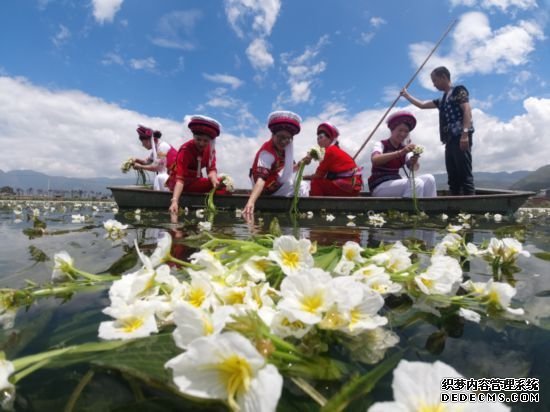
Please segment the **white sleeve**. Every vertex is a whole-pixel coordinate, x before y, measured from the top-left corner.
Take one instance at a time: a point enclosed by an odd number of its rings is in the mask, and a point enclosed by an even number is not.
[[[372,150],[371,155],[375,153],[383,154],[384,151],[383,146],[381,141],[379,141],[375,143]]]
[[[270,153],[266,151],[261,151],[259,155],[258,160],[257,166],[260,167],[270,169],[273,164],[275,160],[275,157]]]

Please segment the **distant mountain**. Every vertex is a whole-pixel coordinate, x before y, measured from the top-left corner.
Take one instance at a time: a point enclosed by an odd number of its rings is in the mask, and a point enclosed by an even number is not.
[[[49,176],[45,174],[31,170],[17,170],[5,172],[0,169],[0,187],[9,186],[18,192],[18,189],[26,195],[31,188],[34,195],[42,192],[46,193],[49,189],[53,193],[63,191],[73,191],[94,192],[104,194],[111,194],[106,186],[123,185],[135,183],[135,179],[132,174],[127,177],[114,179],[108,178],[79,178],[56,176]]]
[[[498,172],[494,173],[488,172],[474,172],[474,178],[475,186],[481,188],[509,189],[518,181],[526,177],[533,172],[527,171],[515,171],[513,172]],[[448,188],[447,179],[447,174],[436,174],[435,176],[437,187],[444,189]]]
[[[517,181],[510,187],[517,190],[521,190],[538,191],[542,189],[546,189],[550,188],[550,165],[546,165],[538,169]]]

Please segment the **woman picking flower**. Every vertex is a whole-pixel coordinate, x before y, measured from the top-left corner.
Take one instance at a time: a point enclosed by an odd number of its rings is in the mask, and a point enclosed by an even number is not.
[[[418,163],[419,155],[414,153],[416,145],[411,143],[405,144],[410,132],[416,127],[416,120],[412,113],[405,111],[399,111],[389,117],[387,123],[391,133],[389,138],[376,143],[371,154],[372,168],[371,175],[368,180],[369,189],[373,197],[412,197],[414,191],[418,197],[437,197],[435,180],[432,174],[425,174],[414,178],[414,188],[408,178],[402,178],[399,173],[399,169],[405,166],[410,170],[416,170],[420,167]]]
[[[323,149],[325,149],[324,154],[317,169],[313,175],[304,177],[307,180],[311,180],[311,185],[310,196],[357,196],[362,188],[362,179],[361,172],[362,168],[358,168],[352,157],[341,149],[337,140],[339,135],[339,131],[335,126],[328,122],[324,122],[319,125],[317,129],[317,141],[319,146]],[[309,165],[313,157],[309,154],[302,160]]]
[[[183,192],[202,193],[208,193],[213,187],[217,187],[219,182],[216,166],[215,139],[220,133],[221,125],[215,120],[206,116],[196,115],[191,117],[188,127],[193,132],[193,138],[182,145],[178,152],[175,169],[172,173],[167,183],[168,187],[174,191],[169,210],[172,213],[177,213],[179,206],[179,198]],[[208,177],[202,177],[202,168],[206,168]]]
[[[293,151],[293,137],[300,132],[301,117],[291,111],[277,111],[270,114],[268,118],[268,127],[272,134],[271,139],[264,143],[256,155],[250,172],[250,176],[254,185],[248,201],[243,211],[243,215],[250,216],[254,213],[255,202],[261,194],[291,197],[294,193],[294,173],[295,169]],[[300,195],[307,196],[309,189],[309,182],[303,182],[300,187]]]

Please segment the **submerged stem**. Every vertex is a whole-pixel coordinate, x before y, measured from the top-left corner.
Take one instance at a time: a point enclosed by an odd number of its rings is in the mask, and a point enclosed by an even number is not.
[[[64,412],[72,412],[83,390],[86,386],[92,379],[95,372],[91,368],[82,378],[77,385],[71,395],[64,409]]]

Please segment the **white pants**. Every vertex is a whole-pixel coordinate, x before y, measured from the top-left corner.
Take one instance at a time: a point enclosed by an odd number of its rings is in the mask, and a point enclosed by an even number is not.
[[[168,174],[166,173],[160,173],[155,176],[154,180],[153,185],[154,190],[161,191],[169,191],[169,188],[165,186],[165,183],[168,178]]]
[[[284,183],[277,191],[272,194],[274,196],[294,197],[294,176],[293,179]],[[310,186],[310,182],[303,180],[300,185],[299,192],[299,197],[305,197],[309,196]],[[252,187],[255,185],[252,181]]]
[[[372,192],[372,196],[379,197],[413,197],[411,179],[402,178],[401,179],[391,180],[379,184]],[[432,174],[427,174],[415,177],[416,197],[437,197],[435,180]]]

